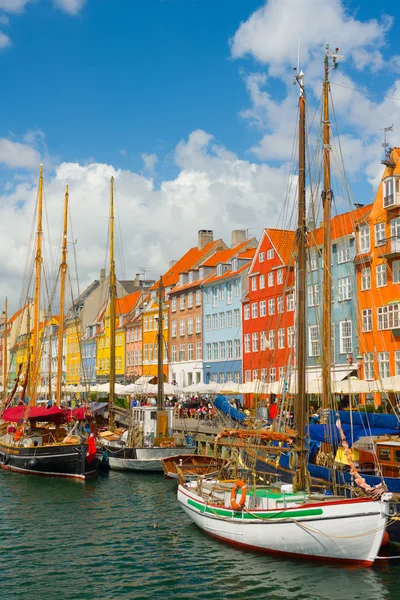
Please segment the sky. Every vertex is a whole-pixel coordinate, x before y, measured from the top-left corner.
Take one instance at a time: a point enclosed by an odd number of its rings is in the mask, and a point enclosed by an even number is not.
[[[0,0],[0,189],[0,306],[5,295],[15,309],[27,278],[26,267],[33,227],[39,165],[43,161],[46,210],[45,214],[47,273],[57,268],[64,189],[69,184],[71,224],[69,250],[72,278],[77,263],[80,289],[99,277],[100,269],[106,266],[109,178],[114,174],[118,219],[117,275],[129,279],[143,268],[154,279],[167,270],[169,260],[176,259],[197,242],[197,229],[211,229],[229,245],[232,229],[243,228],[259,238],[263,227],[282,226],[282,207],[286,197],[297,114],[298,89],[293,84],[293,67],[299,63],[304,72],[311,115],[320,97],[325,43],[340,48],[340,68],[331,74],[332,92],[346,171],[354,202],[371,203],[382,172],[382,128],[394,124],[389,143],[400,146],[400,53],[400,10],[394,3],[341,0]],[[349,210],[349,206],[338,203],[338,210]]]

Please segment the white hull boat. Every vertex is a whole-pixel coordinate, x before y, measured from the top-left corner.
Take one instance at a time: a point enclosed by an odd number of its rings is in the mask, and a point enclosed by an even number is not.
[[[163,472],[162,459],[168,458],[176,455],[177,451],[181,454],[193,454],[193,448],[181,448],[177,449],[176,447],[169,448],[153,447],[148,448],[133,448],[133,457],[127,458],[120,456],[112,456],[110,453],[109,460],[110,468],[115,470],[132,471]]]
[[[394,504],[387,502],[392,497],[386,493],[379,502],[368,498],[345,499],[319,496],[314,498],[303,493],[281,493],[266,487],[249,488],[242,510],[235,510],[231,507],[230,500],[233,484],[204,481],[189,482],[178,487],[178,501],[185,512],[202,530],[218,539],[241,547],[263,552],[317,560],[339,561],[367,566],[372,565],[378,554],[389,517],[395,512]]]

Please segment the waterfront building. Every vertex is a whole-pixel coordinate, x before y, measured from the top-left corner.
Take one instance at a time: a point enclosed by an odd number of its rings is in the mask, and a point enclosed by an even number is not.
[[[357,252],[355,260],[358,294],[360,339],[359,343],[360,363],[360,370],[364,379],[380,379],[400,374],[400,302],[399,298],[400,270],[400,148],[395,147],[389,150],[383,162],[385,168],[373,203],[369,210],[356,224]],[[365,397],[368,403],[381,404],[381,394],[370,394]]]
[[[127,383],[134,383],[143,373],[142,369],[143,339],[143,319],[142,315],[143,309],[148,303],[150,299],[150,293],[144,293],[137,305],[126,319],[124,325],[126,333],[125,335],[126,345],[126,379]]]
[[[45,323],[41,333],[41,345],[40,368],[40,385],[48,387],[50,383],[50,390],[55,393],[56,387],[56,379],[58,364],[58,340],[59,320],[59,316],[53,316],[50,320]],[[63,351],[62,370],[62,382],[65,383],[65,367],[65,354]]]
[[[142,359],[141,377],[146,378],[147,382],[153,380],[157,383],[158,367],[158,330],[159,308],[159,295],[154,289],[148,301],[144,303],[142,313],[142,346],[143,350]],[[162,310],[163,320],[163,367],[164,381],[167,381],[168,375],[168,329],[169,307],[168,302],[164,301]]]
[[[0,320],[0,378],[1,386],[4,390],[4,385],[12,386],[12,381],[9,376],[10,370],[10,344],[11,320],[6,321],[4,312]],[[3,378],[4,372],[4,358],[6,358],[7,364],[7,380],[5,383]],[[6,331],[6,336],[4,335]]]
[[[249,270],[249,286],[242,303],[242,320],[243,373],[245,382],[257,380],[273,382],[286,377],[288,368],[294,365],[294,322],[295,296],[294,292],[295,280],[294,272],[295,232],[290,230],[264,229]]]
[[[87,386],[96,385],[96,333],[97,327],[95,323],[87,325],[84,333],[82,337],[82,369],[81,384]]]

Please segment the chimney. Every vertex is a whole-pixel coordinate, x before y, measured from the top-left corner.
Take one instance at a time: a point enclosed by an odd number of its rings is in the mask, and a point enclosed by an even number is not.
[[[213,231],[211,230],[199,230],[198,233],[198,249],[201,250],[208,244],[213,241]]]
[[[106,273],[105,269],[101,269],[100,272],[100,283],[104,281],[105,279]]]
[[[177,262],[177,260],[170,260],[169,263],[169,269],[171,269]]]
[[[140,281],[140,273],[136,273],[135,276],[134,285],[139,285]]]
[[[243,229],[239,229],[241,230],[234,230],[232,231],[231,244],[231,248],[233,248],[242,243],[246,241],[247,235],[247,231]]]

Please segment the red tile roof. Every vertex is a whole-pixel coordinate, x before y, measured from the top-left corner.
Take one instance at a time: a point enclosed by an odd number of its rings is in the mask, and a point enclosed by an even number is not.
[[[246,249],[246,245],[250,242],[247,239],[246,241],[238,245],[233,248],[228,248],[228,249],[216,252],[214,254],[201,264],[201,266],[208,267],[216,267],[220,263],[224,264],[229,263],[232,257],[236,256],[239,251]]]
[[[125,296],[116,299],[116,315],[123,315],[129,313],[134,307],[137,303],[143,291],[137,291]]]
[[[250,248],[238,254],[237,258],[240,259],[249,259],[249,260],[253,259],[256,252],[257,248]]]
[[[334,216],[331,221],[331,237],[332,241],[344,236],[349,235],[354,231],[356,222],[365,219],[371,210],[373,205],[371,204]],[[323,244],[324,227],[320,227],[309,232],[309,242],[310,246],[319,246]]]
[[[282,260],[283,264],[287,265],[290,264],[293,260],[295,248],[295,240],[296,232],[292,230],[270,229],[268,227],[265,231],[268,236]]]
[[[203,283],[206,285],[216,282],[220,282],[222,280],[227,278],[236,276],[236,275],[241,273],[245,270],[249,268],[251,264],[249,261],[248,264],[246,264],[241,267],[235,271],[228,270],[224,273],[221,275],[216,275],[216,270],[213,271],[209,276],[204,279]]]

